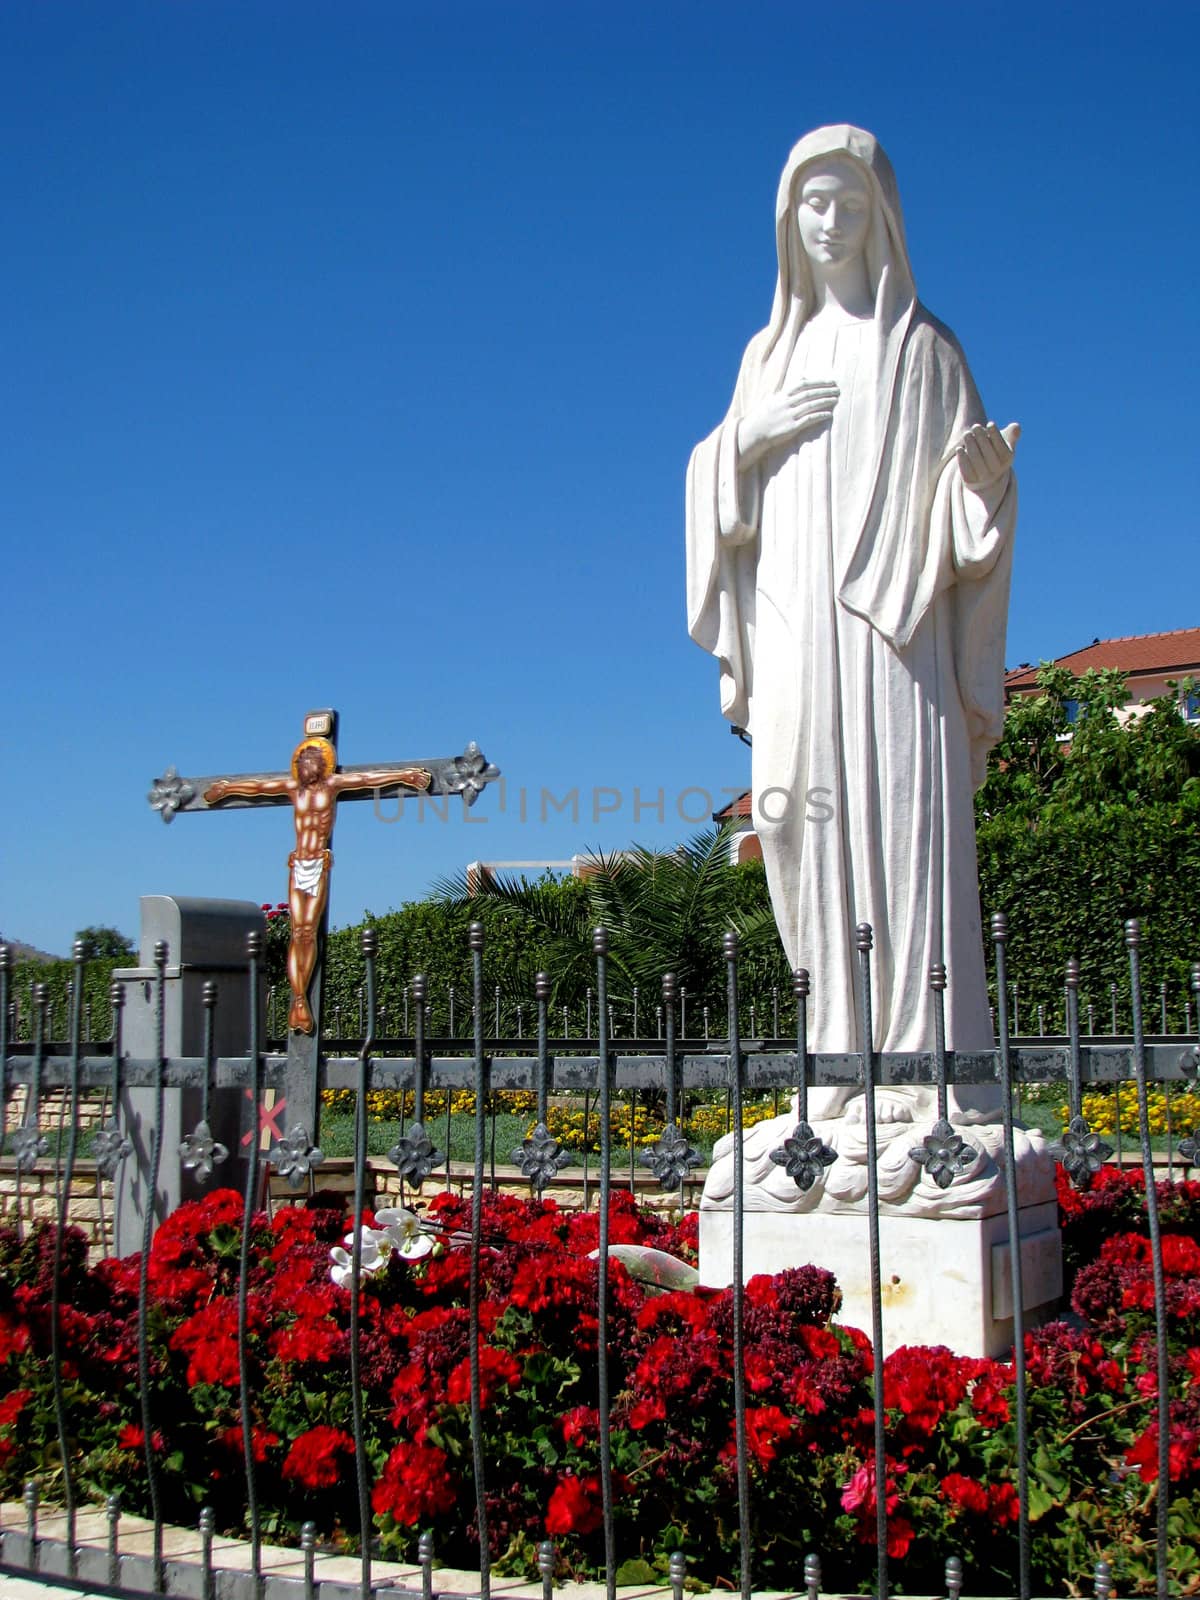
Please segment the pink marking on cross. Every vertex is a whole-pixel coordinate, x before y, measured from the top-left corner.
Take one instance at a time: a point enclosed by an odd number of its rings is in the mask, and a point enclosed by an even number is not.
[[[258,1130],[250,1130],[241,1136],[241,1147],[249,1147],[257,1131],[260,1136],[260,1148],[264,1150],[269,1149],[272,1140],[281,1140],[284,1134],[279,1122],[287,1105],[286,1097],[276,1098],[276,1090],[268,1089],[263,1103],[258,1106]],[[253,1094],[248,1088],[243,1096],[253,1104]]]

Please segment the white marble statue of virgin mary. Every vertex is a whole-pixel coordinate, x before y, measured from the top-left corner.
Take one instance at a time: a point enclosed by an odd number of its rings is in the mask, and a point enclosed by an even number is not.
[[[789,962],[812,973],[810,1047],[821,1052],[859,1049],[861,1032],[854,931],[861,921],[873,926],[873,1042],[880,1051],[928,1051],[934,1046],[930,964],[945,963],[947,1038],[951,1049],[988,1049],[992,1042],[979,910],[972,797],[1002,726],[1003,653],[1017,492],[1011,464],[1019,429],[989,423],[955,337],[917,301],[893,170],[873,135],[849,125],[810,132],[792,151],[780,181],[775,217],[779,274],[770,321],[745,351],[730,411],[692,456],[686,481],[689,633],[720,662],[722,712],[751,733],[754,816],[777,922]],[[961,1090],[952,1099],[954,1121],[992,1120],[996,1092]],[[829,1090],[810,1100],[813,1119],[839,1115],[849,1093]]]

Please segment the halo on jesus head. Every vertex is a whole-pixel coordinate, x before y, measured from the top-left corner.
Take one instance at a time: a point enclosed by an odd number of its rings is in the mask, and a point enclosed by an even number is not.
[[[333,745],[328,739],[318,736],[303,739],[293,752],[291,760],[291,771],[294,778],[299,781],[298,763],[301,756],[307,749],[315,750],[321,755],[323,766],[322,777],[328,777],[336,768],[336,755]]]

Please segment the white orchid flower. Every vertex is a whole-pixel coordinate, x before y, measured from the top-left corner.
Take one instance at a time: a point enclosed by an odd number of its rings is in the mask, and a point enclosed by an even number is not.
[[[332,1265],[329,1275],[336,1286],[347,1286],[352,1282],[354,1273],[352,1250],[354,1242],[354,1233],[345,1236],[344,1247],[333,1247],[329,1252]],[[361,1270],[364,1277],[382,1269],[386,1264],[386,1255],[381,1252],[373,1230],[364,1229],[362,1234],[361,1257]]]
[[[433,1248],[433,1242],[423,1230],[420,1217],[414,1213],[402,1208],[383,1208],[375,1212],[376,1222],[383,1228],[382,1236],[389,1240],[389,1248],[406,1260],[416,1260],[430,1254]]]

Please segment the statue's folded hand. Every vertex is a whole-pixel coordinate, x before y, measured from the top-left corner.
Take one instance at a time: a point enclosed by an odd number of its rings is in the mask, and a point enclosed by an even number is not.
[[[816,428],[831,420],[839,392],[836,384],[831,381],[808,381],[791,388],[771,394],[750,410],[738,423],[737,444],[742,465],[750,465],[773,447],[784,443],[801,433]]]
[[[1011,423],[1001,431],[993,421],[985,425],[977,424],[967,430],[956,447],[963,481],[967,487],[977,491],[985,489],[1009,472],[1013,463],[1015,446],[1021,432],[1019,424]]]

